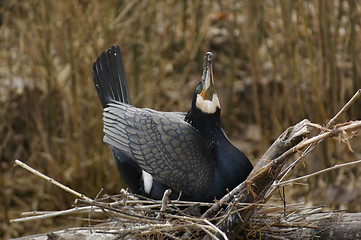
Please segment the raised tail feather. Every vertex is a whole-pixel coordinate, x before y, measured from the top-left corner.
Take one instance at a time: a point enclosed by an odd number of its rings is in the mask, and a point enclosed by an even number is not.
[[[92,69],[93,76],[94,82],[97,92],[99,98],[102,106],[104,109],[112,100],[119,101],[125,103],[130,104],[130,98],[126,75],[121,53],[120,49],[116,44],[100,55],[94,63]]]

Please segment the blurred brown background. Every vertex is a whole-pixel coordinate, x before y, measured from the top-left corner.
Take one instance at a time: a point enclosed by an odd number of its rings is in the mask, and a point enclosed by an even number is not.
[[[13,167],[14,159],[20,159],[43,173],[90,197],[95,197],[102,187],[107,194],[116,194],[123,187],[107,145],[102,142],[102,110],[92,81],[91,68],[93,62],[99,54],[113,44],[118,44],[122,50],[133,104],[139,107],[148,107],[165,111],[188,111],[193,89],[201,77],[204,53],[212,50],[216,85],[222,108],[222,124],[232,140],[254,163],[283,130],[305,118],[324,125],[361,86],[361,1],[347,0],[294,1],[260,0],[226,1],[157,1],[153,0],[129,1],[66,0],[62,1],[40,0],[19,1],[15,0],[2,0],[0,4],[0,231],[0,239],[38,233],[88,223],[74,218],[61,217],[32,222],[9,224],[9,220],[20,217],[20,212],[61,210],[71,207],[75,197],[18,167]],[[345,209],[349,211],[361,211],[360,166],[334,171],[312,178],[306,184],[285,188],[288,202],[306,202],[310,205],[324,204],[329,209]],[[361,158],[360,137],[351,142],[354,152],[350,152],[345,144],[334,141],[323,142],[295,171],[294,176],[299,176],[337,164]],[[361,119],[361,99],[340,120]]]

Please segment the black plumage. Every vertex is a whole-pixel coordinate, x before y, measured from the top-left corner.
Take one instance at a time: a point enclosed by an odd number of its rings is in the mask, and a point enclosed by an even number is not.
[[[206,64],[201,80],[195,89],[191,109],[188,113],[166,112],[137,108],[131,105],[124,67],[119,47],[113,46],[99,56],[97,60],[93,65],[93,76],[98,95],[104,110],[103,116],[104,126],[104,141],[110,146],[120,174],[123,180],[132,192],[158,199],[162,197],[164,190],[171,187],[172,191],[171,198],[175,198],[182,191],[182,199],[188,200],[207,201],[222,197],[227,191],[245,180],[252,168],[251,162],[228,140],[221,127],[219,102],[214,89],[210,52],[206,54]]]

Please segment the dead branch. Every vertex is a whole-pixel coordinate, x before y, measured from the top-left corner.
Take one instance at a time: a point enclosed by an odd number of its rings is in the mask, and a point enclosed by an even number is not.
[[[319,213],[305,214],[299,213],[284,217],[278,218],[280,216],[276,216],[266,218],[258,216],[252,217],[249,222],[252,226],[252,230],[247,233],[248,238],[251,239],[255,238],[262,239],[320,239],[358,239],[361,233],[361,213],[342,213],[328,212],[326,213]]]
[[[92,200],[83,194],[81,194],[66,186],[51,178],[47,176],[32,168],[26,164],[19,160],[15,160],[15,164],[20,166],[31,172],[36,175],[57,186],[70,193],[82,199],[89,200],[87,201],[92,201]]]

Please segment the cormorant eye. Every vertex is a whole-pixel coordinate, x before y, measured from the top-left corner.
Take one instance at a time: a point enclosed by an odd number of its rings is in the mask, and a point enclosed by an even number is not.
[[[199,88],[197,89],[196,90],[196,94],[200,94],[202,91],[203,90]]]

